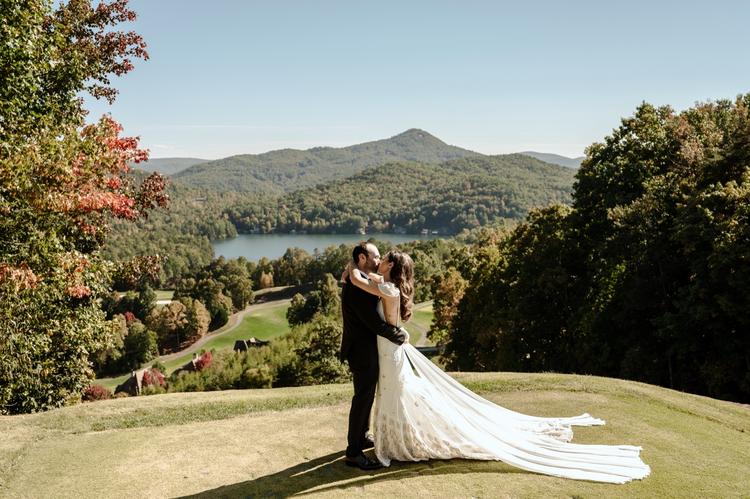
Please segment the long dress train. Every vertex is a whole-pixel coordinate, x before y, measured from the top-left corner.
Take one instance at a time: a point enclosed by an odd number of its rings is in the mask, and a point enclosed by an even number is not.
[[[515,412],[493,403],[472,392],[442,371],[410,344],[398,346],[378,336],[380,374],[371,427],[374,431],[375,454],[384,465],[389,466],[392,459],[403,461],[461,458],[483,460],[499,460],[526,470],[560,477],[614,483],[623,483],[648,476],[651,468],[639,458],[641,447],[626,445],[586,445],[570,443],[573,426],[604,425],[604,421],[585,414],[576,417],[558,418],[535,417]],[[398,293],[397,289],[382,284],[380,290]],[[379,310],[382,315],[382,301]]]

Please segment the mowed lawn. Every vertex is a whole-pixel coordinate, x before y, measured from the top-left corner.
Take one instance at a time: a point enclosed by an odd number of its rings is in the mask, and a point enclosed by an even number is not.
[[[639,383],[598,377],[552,374],[506,373],[460,373],[454,377],[479,394],[512,410],[542,416],[571,416],[587,412],[606,420],[606,426],[575,428],[574,443],[641,445],[643,459],[653,470],[646,480],[617,485],[563,479],[527,472],[496,461],[438,460],[423,462],[394,462],[391,467],[366,473],[343,464],[351,384],[257,390],[170,394],[120,399],[83,404],[39,414],[0,417],[0,497],[97,497],[285,497],[296,495],[319,497],[399,497],[649,498],[678,497],[715,498],[747,497],[750,490],[750,407]]]
[[[286,319],[286,313],[289,307],[288,302],[280,305],[256,311],[245,317],[237,327],[210,340],[200,347],[203,351],[232,349],[236,340],[246,340],[253,337],[262,340],[269,340],[281,336],[289,331],[290,327]],[[185,355],[164,363],[168,374],[191,360],[193,354],[189,353]]]
[[[247,340],[252,337],[263,340],[273,339],[287,333],[290,329],[286,319],[286,313],[289,307],[289,302],[283,302],[276,306],[272,306],[255,311],[245,317],[239,325],[226,333],[222,333],[211,339],[201,346],[200,350],[214,350],[232,349],[236,340],[241,339]],[[168,374],[190,361],[193,356],[192,352],[163,363]],[[124,375],[119,377],[98,379],[93,382],[113,390],[130,375]],[[149,365],[156,361],[150,361]]]
[[[410,343],[414,345],[420,340],[422,335],[428,331],[431,325],[434,316],[432,302],[430,301],[415,305],[410,321],[405,326],[410,335]],[[418,327],[409,327],[414,324]]]

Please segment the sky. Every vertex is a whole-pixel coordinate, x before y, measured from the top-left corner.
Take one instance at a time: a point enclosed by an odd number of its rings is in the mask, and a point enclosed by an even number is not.
[[[112,82],[121,93],[114,105],[87,98],[90,120],[109,112],[156,157],[192,157],[208,159],[287,148],[339,147],[391,137],[411,128],[421,128],[450,144],[492,155],[530,150],[579,157],[590,143],[601,141],[644,101],[681,110],[700,102],[734,97],[750,91],[750,65],[746,62],[750,40],[750,1],[533,1],[364,1],[130,0],[139,19],[122,27],[141,33],[149,47],[150,61],[137,61],[134,71]]]

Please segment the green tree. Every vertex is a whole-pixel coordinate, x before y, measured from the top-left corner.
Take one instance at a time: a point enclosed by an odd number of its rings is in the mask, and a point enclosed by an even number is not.
[[[338,316],[340,309],[340,293],[337,280],[331,274],[326,274],[324,278],[316,283],[315,288],[305,297],[298,293],[293,298],[290,307],[287,311],[287,321],[293,326],[304,324],[312,320],[314,316],[321,315],[330,317],[334,316]]]
[[[434,286],[433,297],[433,303],[434,317],[428,335],[429,339],[437,345],[444,345],[448,339],[453,320],[458,310],[458,306],[465,293],[467,282],[456,269],[451,268],[437,280]]]
[[[19,413],[43,410],[77,400],[93,375],[91,353],[103,351],[112,345],[118,326],[107,322],[98,300],[108,294],[108,277],[113,269],[97,252],[106,238],[109,218],[132,220],[145,215],[154,206],[166,204],[163,181],[157,174],[144,179],[138,187],[130,180],[128,163],[145,159],[147,153],[137,149],[137,140],[119,136],[123,128],[107,115],[94,124],[85,125],[83,103],[78,94],[85,90],[95,97],[114,98],[116,91],[109,86],[109,77],[126,73],[132,68],[132,58],[146,57],[143,41],[137,34],[118,31],[118,24],[135,16],[124,1],[103,2],[95,9],[87,0],[53,3],[41,0],[3,1],[3,27],[0,31],[0,66],[2,70],[0,89],[0,235],[0,360],[0,413]]]
[[[187,339],[193,341],[197,340],[207,333],[211,318],[210,314],[204,305],[198,300],[185,297],[179,300],[185,307],[186,321],[183,328],[182,336]]]
[[[159,346],[162,351],[177,348],[186,339],[183,334],[188,323],[186,308],[184,304],[179,301],[174,301],[164,306],[154,308],[146,319],[145,323],[147,327],[157,333]]]
[[[466,292],[459,304],[446,350],[451,367],[465,369],[556,370],[626,377],[708,395],[742,401],[750,401],[750,376],[746,367],[750,361],[750,299],[744,291],[750,284],[750,230],[748,206],[750,195],[750,94],[729,101],[701,104],[676,115],[670,108],[644,104],[603,142],[591,145],[575,181],[573,209],[554,207],[537,211],[498,244],[500,258],[472,272]]]
[[[157,333],[147,328],[142,323],[136,322],[131,325],[127,335],[124,339],[123,350],[123,355],[121,364],[121,371],[128,371],[138,369],[145,363],[150,361],[158,356],[158,340]]]
[[[291,359],[291,363],[283,374],[285,378],[280,385],[300,386],[343,382],[349,379],[349,370],[338,360],[338,354],[342,333],[342,327],[338,320],[319,314],[311,321],[302,325],[301,342],[294,350],[296,357]]]
[[[146,283],[143,288],[139,292],[135,310],[133,311],[137,317],[143,320],[155,308],[157,297],[155,291]]]

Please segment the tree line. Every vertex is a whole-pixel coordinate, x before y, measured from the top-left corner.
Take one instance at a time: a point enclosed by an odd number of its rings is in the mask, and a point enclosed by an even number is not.
[[[424,229],[451,234],[508,220],[522,219],[532,207],[569,202],[573,179],[573,170],[544,163],[524,155],[464,158],[437,164],[411,163],[396,163],[370,169],[349,178],[292,192],[266,203],[239,202],[223,211],[241,233],[262,233],[300,231],[315,233],[345,232],[354,233],[362,228],[375,232],[397,232],[418,233]]]
[[[558,205],[536,210],[514,230],[496,234],[465,252],[437,286],[434,337],[444,345],[449,368],[464,370],[555,371],[622,377],[730,400],[750,402],[750,254],[750,94],[727,100],[701,104],[677,114],[670,108],[643,104],[602,142],[593,144],[576,176],[572,206]]]

